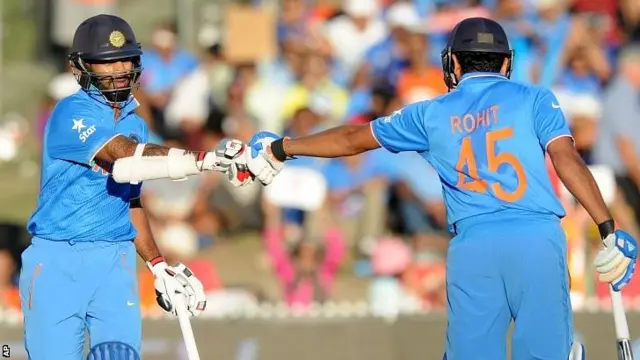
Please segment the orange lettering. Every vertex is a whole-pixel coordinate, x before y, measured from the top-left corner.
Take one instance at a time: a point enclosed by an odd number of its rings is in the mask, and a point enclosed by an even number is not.
[[[486,181],[479,179],[476,163],[471,142],[471,138],[467,135],[463,140],[458,162],[457,161],[456,169],[458,172],[458,176],[457,187],[469,190],[475,192],[483,193],[487,190],[487,185]],[[465,181],[467,176],[471,178],[472,180],[468,182]],[[467,168],[466,173],[464,170],[465,164]]]
[[[494,105],[490,107],[490,109],[493,113],[494,124],[497,124],[498,122],[498,113],[499,107],[498,105]]]
[[[496,142],[513,137],[513,128],[509,127],[498,130],[490,131],[486,132],[486,144],[487,166],[489,172],[497,173],[500,167],[504,164],[511,166],[515,172],[517,180],[517,186],[515,190],[511,192],[507,192],[499,181],[492,183],[491,188],[496,197],[501,200],[507,202],[515,202],[521,199],[524,195],[528,187],[528,183],[524,168],[521,163],[514,154],[506,152],[496,153]],[[463,140],[456,168],[458,172],[458,178],[457,187],[471,191],[481,193],[485,193],[487,189],[487,181],[479,178],[476,161],[473,153],[473,149],[470,136],[466,136]],[[473,180],[469,182],[464,182],[467,176]],[[465,165],[467,169],[465,173],[464,169]]]
[[[456,134],[454,133],[457,133],[455,132],[462,133],[461,126],[461,118],[458,116],[452,116],[450,117],[451,129],[452,133]]]
[[[478,125],[476,126],[483,126],[488,125],[488,120],[486,116],[487,114],[488,116],[488,111],[486,110],[483,111],[478,113],[477,114],[476,120]],[[486,121],[487,123],[484,122]]]
[[[463,117],[463,126],[464,130],[468,133],[473,131],[474,129],[475,131],[475,126],[476,126],[474,117],[470,114],[465,114]]]

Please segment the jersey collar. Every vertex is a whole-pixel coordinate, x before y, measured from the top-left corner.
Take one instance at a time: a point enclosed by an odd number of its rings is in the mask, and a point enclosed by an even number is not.
[[[471,72],[473,73],[468,73],[463,75],[461,79],[458,83],[458,86],[462,83],[466,81],[469,82],[469,80],[478,79],[490,79],[497,80],[495,79],[507,80],[507,77],[499,73],[489,72]]]

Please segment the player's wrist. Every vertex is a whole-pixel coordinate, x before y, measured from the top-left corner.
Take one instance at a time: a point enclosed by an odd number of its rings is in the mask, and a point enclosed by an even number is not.
[[[284,137],[274,141],[270,145],[270,149],[272,154],[275,159],[281,162],[294,158],[293,156],[289,155],[286,151],[285,147],[285,143],[291,139],[288,137]]]
[[[164,268],[168,266],[164,257],[162,256],[157,256],[146,262],[147,266],[151,271],[153,273],[159,269],[160,268]]]
[[[615,233],[615,222],[611,219],[605,221],[598,224],[598,228],[601,238],[604,239],[608,236],[614,233]]]

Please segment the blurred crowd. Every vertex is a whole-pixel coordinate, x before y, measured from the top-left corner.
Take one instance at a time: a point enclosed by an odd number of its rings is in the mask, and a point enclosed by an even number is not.
[[[302,136],[343,123],[365,123],[393,112],[410,103],[430,99],[446,93],[439,57],[452,26],[465,17],[482,16],[494,18],[504,26],[516,53],[512,80],[538,84],[553,89],[574,133],[576,147],[597,175],[618,221],[635,230],[640,219],[640,126],[635,125],[640,118],[640,17],[639,0],[376,0],[281,0],[276,26],[277,56],[249,61],[228,61],[222,36],[207,36],[199,53],[192,53],[180,47],[175,27],[170,23],[158,25],[144,51],[142,83],[136,94],[140,112],[153,131],[153,142],[187,149],[211,149],[225,136],[247,141],[255,130],[268,130],[291,136]],[[263,255],[280,287],[279,299],[292,306],[306,306],[340,298],[334,286],[341,277],[364,278],[369,289],[363,294],[375,312],[386,315],[413,309],[441,309],[446,306],[445,267],[447,240],[446,214],[438,174],[416,153],[393,154],[381,149],[358,156],[328,160],[300,158],[291,161],[274,184],[264,189],[260,184],[236,190],[217,174],[195,177],[183,182],[149,181],[144,184],[143,201],[159,246],[169,258],[186,262],[203,282],[212,299],[213,309],[228,309],[264,299],[258,283],[250,288],[227,285],[212,261],[199,258],[200,252],[245,231],[260,232]],[[590,269],[592,251],[600,242],[587,214],[561,187],[550,166],[550,173],[569,215],[563,220],[568,237],[574,307],[594,295],[606,296],[606,288],[597,286]],[[39,136],[56,101],[79,89],[70,71],[53,78],[36,124]],[[157,311],[151,274],[141,270],[140,285],[143,307],[148,315]],[[626,295],[640,295],[640,284],[632,285]]]

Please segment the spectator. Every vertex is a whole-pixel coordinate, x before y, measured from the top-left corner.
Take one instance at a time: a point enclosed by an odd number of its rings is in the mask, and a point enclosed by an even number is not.
[[[329,191],[328,200],[329,212],[340,228],[345,232],[347,240],[350,245],[364,245],[383,235],[386,223],[386,207],[384,206],[386,198],[386,182],[383,172],[376,159],[376,152],[337,159],[332,159],[323,170],[326,178]]]
[[[419,101],[430,100],[438,96],[445,94],[448,90],[444,83],[441,69],[431,65],[428,58],[429,50],[427,39],[424,34],[418,33],[412,33],[408,40],[408,51],[409,67],[402,71],[397,82],[397,93],[401,101],[406,105]]]
[[[396,2],[389,7],[386,13],[386,21],[390,31],[388,36],[368,49],[365,55],[365,59],[363,64],[372,80],[374,86],[385,87],[395,87],[396,83],[401,72],[409,65],[410,59],[410,38],[412,33],[423,33],[426,28],[422,23],[422,20],[412,4],[404,2]],[[429,53],[422,53],[425,61],[429,61]]]
[[[297,306],[306,307],[315,302],[322,303],[331,299],[335,278],[344,258],[345,250],[345,244],[339,231],[330,228],[326,233],[323,240],[316,240],[303,237],[289,248],[283,241],[282,233],[278,230],[274,229],[266,232],[264,237],[265,245],[272,266],[280,283],[285,301],[291,306]]]
[[[623,50],[619,62],[619,73],[613,80],[604,97],[602,118],[598,140],[596,144],[594,156],[597,163],[610,165],[615,172],[617,182],[627,202],[635,212],[636,224],[640,224],[640,130],[635,119],[640,118],[640,105],[637,100],[640,95],[640,48],[636,46],[631,46]]]
[[[372,254],[372,265],[374,276],[370,284],[368,299],[373,313],[380,316],[395,316],[404,311],[415,310],[420,308],[420,300],[406,287],[402,279],[403,275],[409,267],[411,263],[412,254],[410,249],[401,239],[393,238],[386,238],[380,240],[376,245]]]
[[[165,113],[166,121],[166,127],[173,133],[198,131],[204,124],[213,107],[222,110],[226,109],[227,91],[234,77],[233,68],[224,61],[221,44],[215,44],[208,48],[203,60],[198,68],[178,82],[175,88],[174,96],[169,100]]]
[[[345,89],[334,82],[329,76],[329,65],[330,59],[317,52],[307,54],[304,63],[304,68],[302,77],[298,83],[290,88],[284,96],[283,102],[284,106],[282,115],[284,119],[289,119],[299,109],[310,106],[313,100],[320,98],[325,100],[328,104],[327,108],[331,109],[329,123],[323,125],[328,126],[342,121],[346,113],[348,103],[349,95]]]
[[[597,128],[602,114],[602,107],[600,99],[594,94],[584,94],[558,93],[557,96],[559,103],[562,107],[571,128],[575,143],[576,148],[588,165],[594,164],[592,153],[597,137]]]
[[[344,0],[343,5],[344,15],[339,16],[329,21],[326,25],[324,32],[325,36],[332,48],[336,58],[345,64],[348,74],[354,74],[361,62],[366,50],[373,45],[383,39],[386,33],[386,26],[379,18],[379,8],[377,0]]]
[[[175,26],[171,24],[161,24],[153,31],[151,42],[152,48],[145,51],[142,60],[144,70],[141,81],[143,88],[148,96],[149,101],[153,114],[157,129],[162,136],[167,132],[164,121],[164,111],[172,95],[174,88],[180,80],[196,68],[198,63],[196,58],[187,52],[178,48]]]

